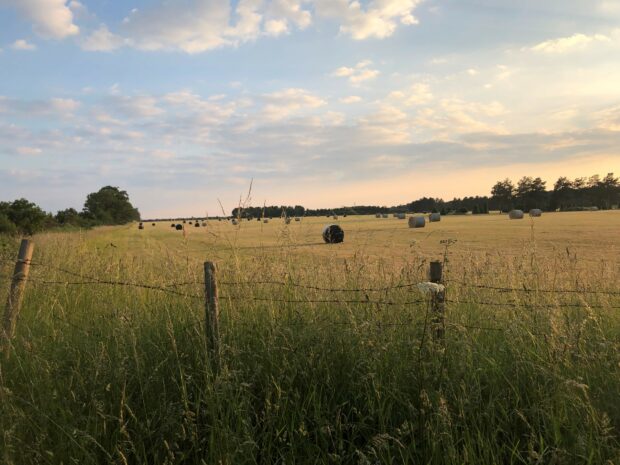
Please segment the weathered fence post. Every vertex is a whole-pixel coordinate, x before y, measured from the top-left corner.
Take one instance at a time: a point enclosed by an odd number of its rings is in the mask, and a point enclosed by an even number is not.
[[[431,299],[431,303],[434,316],[433,321],[435,328],[435,335],[437,339],[443,339],[445,332],[445,286],[443,289],[433,293]],[[434,261],[430,263],[430,282],[438,284],[443,284],[443,264],[439,261]]]
[[[30,264],[34,248],[34,243],[27,239],[23,239],[21,243],[12,279],[11,285],[6,304],[3,321],[2,342],[2,349],[7,351],[7,356],[9,343],[15,333],[16,320],[20,310],[23,298],[24,291],[30,268]]]
[[[206,328],[207,344],[209,352],[213,359],[216,369],[219,365],[219,307],[218,292],[216,278],[217,266],[212,262],[204,262],[205,289]]]

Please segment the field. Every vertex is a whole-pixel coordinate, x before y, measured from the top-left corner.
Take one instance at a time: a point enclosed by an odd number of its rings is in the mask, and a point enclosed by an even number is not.
[[[89,231],[35,235],[36,248],[15,337],[0,366],[0,462],[8,464],[182,464],[406,463],[418,464],[620,464],[620,211],[545,214],[540,218],[509,221],[504,215],[449,216],[422,229],[409,229],[405,220],[352,216],[336,220],[310,217],[288,225],[275,218],[268,223],[244,220],[238,225],[210,220],[206,228],[188,226],[186,236],[164,223],[99,228]],[[206,349],[203,262],[217,262],[220,299],[220,352],[217,358]],[[430,260],[443,261],[447,301],[444,321],[439,320],[416,284],[427,280]],[[0,299],[5,300],[19,242],[4,238],[0,251]],[[323,225],[337,221],[345,230],[345,243],[325,245],[320,237]]]

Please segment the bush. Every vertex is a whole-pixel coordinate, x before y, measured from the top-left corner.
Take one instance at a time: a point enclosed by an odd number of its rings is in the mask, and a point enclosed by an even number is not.
[[[13,235],[17,233],[17,228],[15,224],[7,217],[8,216],[0,212],[0,234],[2,234]]]

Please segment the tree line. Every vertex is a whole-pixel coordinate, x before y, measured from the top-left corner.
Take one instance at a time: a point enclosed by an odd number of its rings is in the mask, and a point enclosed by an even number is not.
[[[508,178],[496,182],[492,187],[489,196],[469,196],[446,201],[440,198],[423,197],[405,204],[393,206],[361,206],[314,209],[308,209],[301,206],[273,206],[238,208],[232,210],[232,217],[255,218],[289,216],[320,216],[389,213],[424,212],[438,212],[444,214],[484,214],[494,211],[508,212],[513,209],[528,211],[534,207],[546,211],[565,211],[590,209],[594,207],[601,209],[610,209],[620,205],[620,181],[613,173],[609,173],[604,177],[594,175],[587,178],[582,177],[571,180],[562,176],[554,183],[552,191],[547,189],[547,183],[539,177],[524,176],[515,184]]]
[[[96,192],[88,194],[83,209],[79,212],[73,208],[69,208],[59,211],[54,215],[43,210],[37,205],[23,198],[8,202],[4,201],[0,202],[0,233],[11,234],[25,234],[30,235],[44,230],[63,227],[71,227],[88,228],[101,225],[118,225],[140,220],[140,212],[131,204],[127,192],[111,186],[105,186]]]

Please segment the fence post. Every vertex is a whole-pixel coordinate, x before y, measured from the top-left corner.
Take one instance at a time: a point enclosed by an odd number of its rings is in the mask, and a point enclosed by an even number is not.
[[[435,328],[435,337],[438,339],[443,339],[445,332],[445,286],[443,290],[433,293],[431,299],[431,303],[434,316],[433,321]],[[430,273],[429,279],[431,283],[443,284],[443,264],[439,261],[434,261],[430,263]]]
[[[8,357],[8,350],[9,342],[12,338],[15,332],[16,320],[20,310],[23,298],[24,291],[30,268],[30,264],[34,248],[34,243],[27,239],[23,239],[21,243],[12,279],[11,285],[6,304],[3,321],[2,340],[2,349],[6,348]]]
[[[219,365],[219,307],[218,292],[216,278],[217,266],[212,262],[204,262],[205,289],[206,328],[207,344],[209,353],[213,358],[216,369]]]

